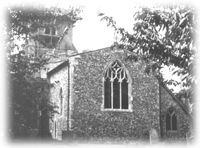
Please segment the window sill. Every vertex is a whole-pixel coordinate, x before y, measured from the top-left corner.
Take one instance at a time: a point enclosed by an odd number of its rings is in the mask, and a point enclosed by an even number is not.
[[[169,133],[177,133],[179,131],[177,130],[169,130],[165,132]]]
[[[100,110],[102,111],[115,112],[132,112],[132,110],[130,109],[107,109],[104,108]]]

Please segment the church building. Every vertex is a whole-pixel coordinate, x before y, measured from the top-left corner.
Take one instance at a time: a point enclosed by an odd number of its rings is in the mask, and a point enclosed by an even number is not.
[[[167,88],[163,82],[157,78],[153,72],[145,73],[146,63],[141,59],[135,61],[127,59],[129,52],[125,50],[114,48],[104,48],[102,49],[69,55],[65,58],[57,63],[52,69],[48,71],[47,76],[50,83],[54,84],[50,91],[50,101],[58,108],[53,120],[50,120],[50,133],[54,139],[64,140],[65,135],[71,133],[71,137],[105,138],[111,139],[122,138],[132,140],[148,140],[154,138],[160,140],[164,139],[169,140],[179,140],[184,141],[189,130],[190,118],[186,105],[174,96],[171,91]]]
[[[86,52],[78,53],[72,41],[72,23],[68,20],[63,22],[56,21],[52,24],[44,23],[32,37],[39,38],[37,41],[33,40],[27,48],[28,54],[44,55],[50,58],[49,64],[41,72],[41,77],[46,78],[53,85],[50,89],[49,99],[56,108],[56,112],[52,115],[53,119],[49,119],[49,131],[53,139],[59,140],[63,140],[67,137],[78,139],[80,137],[98,139],[127,139],[132,141],[141,140],[178,140],[185,141],[187,134],[190,130],[191,120],[186,104],[175,97],[173,94],[165,85],[153,72],[145,73],[145,69],[147,65],[142,59],[134,60],[127,59],[128,55],[134,54],[125,50],[110,47]]]

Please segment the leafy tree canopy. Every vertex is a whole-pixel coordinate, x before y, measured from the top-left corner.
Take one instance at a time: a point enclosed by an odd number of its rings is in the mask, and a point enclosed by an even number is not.
[[[8,30],[11,31],[12,35],[23,35],[23,34],[27,35],[35,31],[39,27],[44,26],[45,23],[48,23],[52,25],[55,25],[56,22],[69,22],[73,24],[77,21],[82,19],[83,18],[79,17],[79,13],[82,11],[78,8],[69,8],[68,10],[54,7],[49,8],[39,7],[15,7],[13,8],[9,8],[8,11],[8,24],[9,22]]]
[[[23,44],[27,44],[28,41],[33,33],[36,32],[39,27],[45,27],[45,25],[54,25],[57,23],[62,23],[60,22],[68,23],[70,22],[72,26],[76,23],[76,21],[83,19],[79,16],[81,9],[77,8],[73,8],[73,7],[66,10],[67,9],[55,8],[57,7],[46,8],[41,6],[39,7],[28,7],[24,6],[22,7],[18,7],[8,8],[7,11],[7,15],[8,21],[6,25],[7,33],[7,46],[11,46],[10,50],[14,48],[19,48],[17,44],[16,45],[16,39],[18,40],[17,41],[22,40]]]
[[[191,89],[195,82],[195,76],[193,71],[195,59],[195,55],[196,47],[195,43],[196,29],[197,19],[193,8],[182,6],[178,6],[176,7],[142,8],[137,10],[133,17],[134,18],[133,25],[133,31],[134,32],[130,33],[123,28],[118,27],[112,17],[109,17],[102,13],[99,14],[102,20],[106,21],[108,26],[113,27],[118,35],[119,39],[116,45],[121,48],[126,49],[138,55],[136,58],[140,56],[148,63],[149,63],[150,67],[147,67],[147,72],[152,69],[153,70],[160,70],[164,66],[171,66],[175,67],[174,74],[180,75],[182,79],[181,85]],[[177,83],[170,81],[166,81],[166,83],[177,85]],[[186,96],[191,96],[192,91],[188,91],[188,95]]]

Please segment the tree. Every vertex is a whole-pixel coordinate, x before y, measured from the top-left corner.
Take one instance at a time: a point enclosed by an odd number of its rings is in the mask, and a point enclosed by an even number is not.
[[[150,70],[156,71],[154,70],[160,71],[164,66],[175,67],[174,74],[180,75],[182,79],[182,83],[181,84],[175,81],[169,80],[163,80],[166,84],[173,85],[181,85],[185,87],[185,92],[188,98],[192,99],[193,91],[193,87],[195,84],[194,66],[196,45],[195,44],[196,27],[197,21],[193,8],[181,6],[177,7],[171,7],[149,8],[143,8],[139,10],[134,14],[133,19],[134,17],[133,33],[129,33],[123,28],[118,27],[112,17],[109,17],[102,13],[99,14],[102,20],[106,21],[108,26],[113,27],[120,38],[116,45],[123,49],[126,49],[136,54],[129,56],[130,59],[137,59],[141,56],[148,64],[146,70],[147,74]],[[160,79],[163,79],[161,73],[159,73]]]
[[[21,39],[24,41],[23,45],[26,45],[28,41],[32,38],[35,40],[40,40],[40,38],[36,38],[33,33],[37,32],[38,27],[43,27],[47,24],[51,25],[55,25],[58,22],[69,22],[69,21],[74,25],[77,21],[83,19],[78,14],[82,11],[78,8],[70,8],[67,10],[59,8],[53,7],[49,8],[39,7],[30,7],[32,8],[26,7],[16,7],[12,8],[8,8],[8,16],[7,33],[8,33],[7,40],[12,46],[13,47],[9,49],[14,49],[13,46],[18,46],[14,43],[12,42],[16,40],[16,37],[18,40]]]
[[[7,13],[8,21],[6,25],[6,31],[7,35],[6,44],[9,67],[10,80],[9,82],[11,95],[10,96],[9,106],[10,114],[10,127],[9,132],[13,138],[25,138],[36,136],[33,131],[38,128],[39,114],[45,113],[46,117],[42,114],[42,118],[40,122],[48,121],[47,118],[51,118],[52,112],[55,112],[55,106],[52,105],[49,100],[49,89],[52,85],[45,80],[41,78],[36,75],[41,69],[47,63],[49,59],[42,56],[37,56],[31,55],[26,54],[26,46],[30,39],[39,40],[39,38],[34,38],[33,34],[36,32],[39,27],[43,27],[44,23],[51,23],[52,26],[56,21],[67,21],[70,19],[73,25],[76,21],[82,19],[78,15],[81,10],[74,8],[70,8],[69,10],[65,10],[58,8],[36,8],[18,7],[13,8],[9,8]],[[49,136],[49,131],[44,131],[38,133],[43,137]],[[48,130],[48,122],[45,128]],[[44,123],[39,124],[43,127]],[[51,113],[47,115],[47,112]]]

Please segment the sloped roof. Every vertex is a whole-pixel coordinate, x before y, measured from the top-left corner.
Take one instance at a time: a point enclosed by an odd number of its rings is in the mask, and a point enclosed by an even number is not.
[[[47,73],[48,78],[49,77],[53,74],[57,72],[61,69],[64,68],[64,67],[69,65],[69,61],[67,60],[65,61],[64,61],[51,70],[48,72]]]
[[[48,78],[49,77],[53,74],[57,72],[69,64],[69,60],[66,60],[57,65],[48,72],[47,73]],[[87,51],[88,52],[77,53],[69,56],[69,58],[72,57],[80,55],[89,53],[98,51],[103,50],[109,49],[111,47],[105,47],[107,48],[103,48],[95,50]]]
[[[190,117],[191,117],[189,112],[187,106],[182,102],[173,94],[171,90],[169,90],[169,89],[166,85],[160,78],[156,76],[157,80],[158,78],[159,83],[167,92],[172,98],[181,108],[186,114],[187,115]]]

